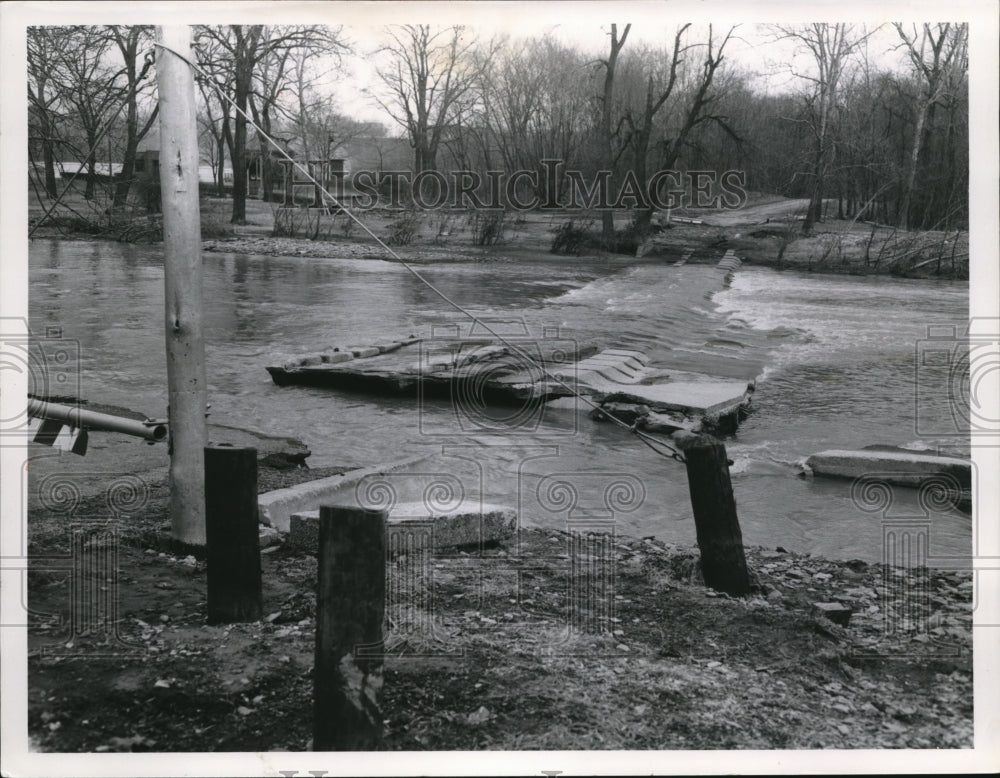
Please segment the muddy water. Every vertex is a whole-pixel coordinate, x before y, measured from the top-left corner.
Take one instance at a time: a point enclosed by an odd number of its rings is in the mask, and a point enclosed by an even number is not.
[[[849,484],[797,478],[797,461],[823,448],[892,444],[922,447],[963,444],[945,394],[949,372],[917,360],[929,325],[961,327],[968,319],[967,286],[957,283],[830,277],[746,267],[730,275],[706,266],[647,265],[611,271],[597,261],[458,262],[420,268],[429,281],[471,313],[530,342],[540,338],[632,347],[647,352],[657,365],[758,381],[754,413],[727,443],[745,541],[843,558],[881,558],[883,522],[851,501]],[[358,345],[403,335],[450,337],[455,325],[468,332],[468,320],[398,265],[373,260],[284,258],[209,253],[204,256],[205,327],[212,421],[302,438],[311,446],[313,465],[378,463],[412,454],[437,453],[437,467],[473,480],[467,489],[510,504],[532,492],[523,521],[560,526],[577,516],[600,514],[630,534],[653,535],[675,542],[694,542],[684,466],[654,454],[622,430],[590,421],[583,411],[551,410],[507,426],[482,416],[471,400],[417,404],[314,389],[274,386],[264,368],[280,354],[305,353],[335,344]],[[81,396],[159,416],[166,411],[166,374],[162,330],[162,257],[161,248],[38,240],[30,248],[31,324],[36,333],[53,326],[80,343]],[[915,493],[896,490],[896,514],[931,521],[931,553],[942,557],[969,556],[970,519],[957,512],[918,505]],[[578,505],[538,505],[542,477],[567,473],[579,496]],[[634,489],[626,503],[604,504],[607,486],[625,476]],[[445,455],[465,464],[447,469]]]

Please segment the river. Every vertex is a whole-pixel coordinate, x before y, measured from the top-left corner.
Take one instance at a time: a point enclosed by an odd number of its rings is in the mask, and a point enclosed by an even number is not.
[[[471,261],[419,266],[427,280],[475,315],[525,339],[550,338],[642,349],[657,366],[758,380],[753,413],[727,442],[744,541],[837,558],[881,559],[883,518],[852,502],[849,483],[799,477],[799,462],[817,450],[887,444],[924,448],[968,446],[941,389],[952,378],[946,368],[918,360],[929,326],[962,328],[969,321],[967,283],[830,276],[747,267],[730,274],[702,265],[649,264],[611,271],[596,260]],[[312,466],[384,463],[410,454],[459,451],[475,465],[483,495],[510,503],[529,481],[547,473],[571,474],[582,494],[626,473],[639,484],[640,495],[612,518],[622,532],[682,543],[695,541],[684,466],[651,452],[626,431],[570,411],[549,411],[519,422],[515,430],[493,428],[471,409],[443,401],[423,404],[316,389],[274,386],[264,368],[280,354],[302,354],[336,345],[361,345],[407,335],[446,337],[453,324],[467,329],[469,321],[399,265],[374,260],[204,254],[205,335],[212,421],[301,438],[313,449]],[[35,239],[29,251],[31,328],[37,334],[53,327],[80,343],[80,393],[85,399],[163,416],[166,408],[166,369],[164,356],[162,247]],[[896,489],[894,515],[930,521],[930,558],[970,557],[971,518],[957,511],[919,505],[914,490]],[[526,523],[559,525],[567,516],[535,509],[521,514]]]

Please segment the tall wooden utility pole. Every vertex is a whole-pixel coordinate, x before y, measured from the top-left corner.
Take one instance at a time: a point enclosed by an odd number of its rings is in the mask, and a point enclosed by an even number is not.
[[[198,177],[199,160],[193,75],[190,65],[173,52],[192,61],[189,26],[166,26],[157,28],[158,43],[156,61],[160,108],[160,150],[159,163],[164,239],[165,324],[170,436],[170,507],[173,538],[184,543],[202,545],[206,544],[204,452],[207,440],[206,429],[207,388],[202,327],[202,277]]]

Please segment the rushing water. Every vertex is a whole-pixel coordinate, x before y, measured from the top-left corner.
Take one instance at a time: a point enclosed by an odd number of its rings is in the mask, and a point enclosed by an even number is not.
[[[738,378],[759,376],[754,412],[727,443],[745,542],[845,558],[879,559],[882,546],[882,518],[852,503],[849,483],[799,478],[797,463],[819,449],[885,444],[924,446],[961,443],[944,397],[916,400],[915,380],[923,380],[916,356],[931,324],[961,327],[969,319],[966,284],[823,276],[748,267],[729,275],[709,266],[644,265],[611,272],[596,261],[452,262],[420,268],[430,282],[476,315],[528,340],[544,338],[637,348],[649,354],[654,365]],[[372,464],[428,451],[466,457],[454,472],[481,480],[478,488],[490,499],[510,503],[547,473],[569,474],[582,495],[626,474],[645,492],[641,507],[613,516],[622,531],[690,544],[695,537],[683,465],[656,455],[624,431],[570,410],[550,410],[508,434],[496,434],[448,402],[424,403],[274,385],[263,368],[281,354],[308,353],[334,345],[361,345],[406,335],[439,336],[455,323],[468,330],[468,321],[402,267],[373,260],[285,258],[208,253],[204,257],[205,334],[212,420],[302,438],[314,451],[310,464]],[[163,416],[166,405],[166,374],[162,328],[163,273],[161,248],[35,240],[30,248],[31,324],[35,333],[53,325],[81,343],[81,394],[88,399]],[[925,510],[911,490],[896,490],[896,515],[931,518],[931,556],[969,556],[971,519],[955,510]],[[559,524],[574,516],[522,500],[522,521]]]

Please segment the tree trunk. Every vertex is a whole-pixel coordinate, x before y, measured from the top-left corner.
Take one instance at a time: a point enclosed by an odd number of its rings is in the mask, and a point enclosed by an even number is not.
[[[814,225],[822,220],[822,205],[825,180],[824,172],[825,168],[823,134],[818,137],[815,153],[813,171],[813,183],[802,232],[805,235],[809,235]]]
[[[95,178],[96,170],[96,151],[95,146],[97,141],[96,136],[96,131],[88,128],[86,135],[89,150],[86,159],[85,163],[87,170],[85,192],[84,196],[87,201],[92,200],[95,194],[96,182]]]
[[[923,139],[923,132],[928,110],[928,104],[922,100],[918,106],[910,154],[908,159],[903,193],[899,208],[899,225],[907,231],[910,227],[910,219],[909,215],[916,177],[920,152]]]
[[[231,222],[235,224],[246,223],[247,173],[246,143],[247,139],[247,121],[246,116],[252,84],[253,64],[254,52],[260,31],[252,26],[245,38],[241,26],[234,26],[234,31],[237,37],[237,44],[234,58],[235,128],[231,153],[233,172],[233,202]]]
[[[48,128],[45,128],[46,135],[42,140],[42,152],[44,169],[45,187],[46,192],[50,198],[55,199],[58,195],[57,185],[55,176],[53,144],[51,138],[48,134]]]
[[[603,161],[605,170],[611,171],[614,166],[614,156],[612,130],[611,131],[615,73],[618,56],[628,35],[631,25],[626,25],[620,40],[617,34],[617,25],[611,24],[611,46],[608,58],[605,62],[605,76],[601,120],[601,138],[603,146]],[[602,213],[602,237],[605,248],[611,249],[615,241],[614,214],[611,209],[604,209]],[[613,185],[613,174],[606,180],[610,190]]]
[[[913,205],[920,205],[922,200],[921,214],[919,218],[910,220],[911,227],[917,228],[932,229],[938,220],[934,215],[936,211],[944,208],[941,198],[940,182],[943,176],[939,175],[940,166],[936,170],[931,166],[933,161],[942,159],[941,149],[932,147],[932,141],[936,136],[933,132],[937,103],[931,103],[925,120],[920,154],[917,165],[917,172],[924,171],[925,177],[931,181],[935,182],[936,186],[920,187],[914,185],[913,193],[917,196]]]
[[[233,201],[231,223],[236,224],[243,224],[246,220],[247,175],[246,148],[247,124],[243,111],[246,109],[249,90],[249,79],[243,81],[238,74],[236,89],[236,104],[239,109],[236,113],[235,120],[235,130],[233,136],[232,162],[233,174]]]
[[[261,125],[264,131],[259,138],[260,155],[261,195],[261,200],[268,203],[273,199],[272,195],[274,184],[273,168],[270,161],[269,145],[266,138],[271,132],[271,122],[269,113],[266,104],[263,109]]]
[[[52,120],[47,108],[45,93],[47,82],[45,73],[37,74],[38,81],[37,92],[37,103],[40,122],[41,144],[44,172],[44,184],[47,195],[53,199],[58,198],[58,192],[55,175],[53,133]]]
[[[649,180],[647,166],[648,151],[652,130],[652,116],[648,115],[639,134],[634,163],[634,170],[637,181],[643,186],[647,186]],[[644,207],[639,203],[633,216],[637,237],[648,227],[652,220],[652,206]]]
[[[228,134],[228,118],[226,118],[227,123],[217,139],[217,169],[216,171],[217,197],[222,198],[225,196],[225,182],[224,178],[225,160],[226,138]]]
[[[136,61],[138,40],[137,33],[130,32],[128,39],[121,39],[116,30],[116,40],[124,58],[128,87],[126,98],[126,131],[125,148],[121,171],[114,189],[112,210],[120,210],[125,206],[131,185],[138,142],[138,127],[136,90],[138,86],[138,75],[136,71]]]

